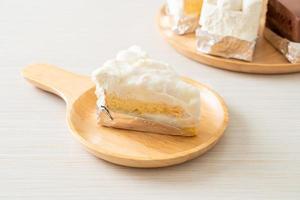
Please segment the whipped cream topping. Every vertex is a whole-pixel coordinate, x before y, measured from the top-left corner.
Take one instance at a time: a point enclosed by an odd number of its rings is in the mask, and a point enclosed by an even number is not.
[[[244,40],[249,41],[253,41],[257,38],[259,29],[262,6],[263,0],[204,0],[200,21],[201,29],[207,32],[223,36],[230,36],[238,38]]]
[[[92,78],[96,85],[96,94],[98,98],[97,106],[104,105],[103,95],[105,90],[105,94],[113,93],[123,99],[137,99],[148,103],[155,102],[164,103],[168,105],[179,106],[185,110],[186,114],[185,119],[181,119],[181,126],[187,126],[191,123],[198,123],[200,114],[200,93],[197,88],[181,80],[180,76],[167,64],[163,62],[150,59],[147,54],[139,46],[131,46],[128,50],[120,51],[117,55],[115,59],[109,60],[103,64],[104,65],[92,73]],[[145,114],[145,117],[161,120],[173,124],[180,122],[176,119],[170,119],[169,117]]]

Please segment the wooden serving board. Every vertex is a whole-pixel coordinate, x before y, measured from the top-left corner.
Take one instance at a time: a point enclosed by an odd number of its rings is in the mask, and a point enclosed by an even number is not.
[[[45,64],[37,64],[26,67],[21,74],[30,82],[37,87],[60,96],[66,101],[67,109],[67,121],[71,132],[76,139],[91,153],[100,158],[113,163],[126,166],[148,168],[169,166],[185,162],[194,158],[204,153],[214,146],[219,140],[223,134],[228,124],[228,114],[226,105],[219,95],[207,87],[197,82],[184,77],[184,81],[197,87],[201,92],[201,104],[200,131],[199,135],[192,137],[173,136],[134,131],[103,127],[97,123],[95,87],[89,77],[75,74],[53,66]]]
[[[261,36],[257,43],[253,61],[252,62],[248,62],[232,59],[228,59],[209,55],[201,53],[196,50],[196,38],[194,33],[183,35],[178,35],[173,33],[169,28],[168,20],[165,11],[165,5],[160,10],[157,21],[160,33],[171,46],[180,53],[185,56],[189,58],[204,64],[214,67],[228,70],[232,71],[248,73],[267,74],[280,74],[289,73],[300,72],[300,63],[296,64],[292,64],[287,61],[284,56],[280,53],[267,41]]]

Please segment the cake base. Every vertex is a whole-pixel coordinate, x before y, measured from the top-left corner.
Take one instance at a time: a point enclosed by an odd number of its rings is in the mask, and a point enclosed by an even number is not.
[[[189,58],[204,64],[214,67],[218,68],[232,71],[248,73],[267,74],[279,74],[300,72],[300,64],[293,64],[288,62],[283,55],[279,52],[267,41],[262,36],[257,42],[253,60],[252,62],[247,62],[238,60],[222,58],[201,53],[196,50],[196,40],[195,33],[186,34],[181,36],[174,33],[169,29],[168,22],[165,11],[164,6],[160,10],[157,21],[159,30],[162,35],[171,46],[180,53]]]
[[[196,134],[189,133],[181,130],[179,128],[164,124],[155,122],[150,120],[146,120],[142,118],[133,116],[126,114],[109,111],[100,109],[99,112],[99,121],[98,123],[103,126],[116,128],[129,130],[133,130],[137,131],[154,133],[170,135],[183,136],[195,136]]]

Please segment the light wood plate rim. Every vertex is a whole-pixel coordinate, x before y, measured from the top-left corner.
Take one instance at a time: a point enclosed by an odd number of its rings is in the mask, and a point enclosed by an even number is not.
[[[163,24],[163,17],[165,17],[165,4],[160,9],[156,19],[158,27],[160,33],[167,42],[177,51],[181,54],[191,59],[196,61],[207,65],[212,67],[238,72],[260,74],[280,74],[293,73],[300,72],[300,63],[294,64],[288,62],[288,61],[281,63],[263,63],[249,62],[241,61],[233,59],[227,59],[210,55],[204,54],[196,51],[196,48],[188,48],[179,43],[176,37],[194,37],[193,33],[188,34],[181,36],[179,36],[166,29]],[[275,56],[278,57],[278,56],[283,57],[280,53],[276,53]]]

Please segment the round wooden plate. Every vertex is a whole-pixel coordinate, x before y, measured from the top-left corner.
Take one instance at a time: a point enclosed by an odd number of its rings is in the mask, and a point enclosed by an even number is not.
[[[116,164],[133,167],[149,168],[170,166],[184,162],[194,158],[204,153],[215,145],[223,134],[228,122],[228,116],[227,109],[221,97],[211,90],[203,85],[189,79],[184,80],[198,87],[201,91],[201,131],[198,136],[192,137],[173,136],[117,129],[104,127],[97,125],[96,106],[96,98],[94,94],[95,88],[90,89],[79,98],[75,102],[70,115],[69,122],[73,133],[76,132],[75,136],[84,144],[91,153],[103,159]]]
[[[231,59],[227,59],[219,57],[209,55],[197,52],[196,47],[196,38],[194,33],[188,34],[183,36],[174,34],[169,28],[168,20],[165,13],[165,6],[163,6],[160,11],[158,17],[158,25],[160,32],[169,44],[173,47],[180,53],[187,57],[204,64],[214,67],[238,72],[250,73],[265,74],[280,74],[289,73],[300,72],[300,63],[296,64],[292,64],[287,61],[284,56],[280,53],[274,48],[261,36],[256,45],[256,50],[254,56],[253,62],[248,62]]]
[[[201,92],[201,105],[200,132],[198,136],[190,137],[175,136],[155,134],[135,131],[130,131],[104,127],[97,124],[96,103],[95,89],[94,84],[89,77],[75,74],[47,64],[31,65],[22,70],[22,75],[35,86],[58,95],[66,101],[67,107],[67,122],[74,137],[91,153],[100,158],[113,163],[126,166],[148,168],[169,166],[185,162],[202,154],[214,146],[224,133],[228,123],[228,114],[226,105],[219,95],[207,87],[195,81],[185,78],[182,80],[199,88]]]

